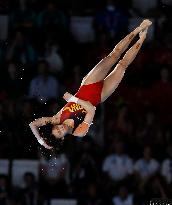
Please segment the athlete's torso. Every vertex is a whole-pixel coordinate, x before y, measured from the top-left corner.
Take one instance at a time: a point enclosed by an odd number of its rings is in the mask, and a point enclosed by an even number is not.
[[[86,110],[85,109],[81,107],[82,106],[73,102],[71,102],[67,103],[62,109],[61,112],[60,123],[62,123],[66,120],[69,119],[73,119],[74,121],[74,127],[73,131],[74,130],[78,127],[78,125],[82,123],[84,119],[86,114]]]
[[[86,85],[82,85],[79,89],[75,96],[83,100],[88,101],[93,105],[96,106],[101,102],[101,94],[103,86],[103,81],[99,81],[101,82],[98,82]],[[67,103],[62,109],[61,112],[60,123],[62,123],[66,120],[69,119],[73,119],[74,121],[74,127],[73,132],[78,126],[78,125],[82,123],[84,119],[87,111],[78,104],[73,102],[69,102],[71,103]]]

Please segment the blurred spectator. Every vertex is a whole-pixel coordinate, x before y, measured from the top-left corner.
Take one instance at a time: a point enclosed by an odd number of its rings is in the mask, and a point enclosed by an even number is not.
[[[160,40],[160,44],[159,45],[156,49],[155,53],[154,54],[154,58],[155,62],[159,63],[157,64],[164,66],[162,65],[172,66],[172,63],[170,59],[172,58],[172,35],[170,32],[168,35],[168,33],[164,36],[159,39]],[[169,19],[166,20],[169,22]],[[163,32],[164,34],[164,31]]]
[[[82,202],[79,202],[83,205],[102,205],[102,201],[99,196],[98,193],[98,186],[97,188],[96,183],[92,183],[90,184],[89,184],[86,191],[85,196],[82,200]]]
[[[4,111],[5,106],[1,103],[0,104],[0,135],[1,139],[0,148],[0,154],[1,158],[5,157],[6,159],[9,155],[7,153],[8,148],[9,144],[9,140],[7,138],[6,134],[7,126],[8,126],[6,122],[6,113]],[[9,131],[8,134],[9,136]]]
[[[36,59],[36,53],[32,45],[28,40],[24,34],[20,31],[16,31],[15,35],[11,42],[9,44],[6,56],[7,61],[8,60],[14,60],[14,62],[17,58],[17,61],[22,63],[23,64],[30,63],[34,63]]]
[[[66,88],[70,89],[71,93],[75,93],[77,91],[81,84],[82,80],[81,73],[82,69],[80,65],[75,65],[72,69],[71,71],[68,71],[72,74],[67,76],[66,75],[65,84]]]
[[[10,98],[15,98],[20,97],[20,96],[22,92],[21,85],[22,85],[21,80],[21,78],[19,78],[19,73],[20,73],[19,69],[18,69],[16,64],[14,62],[10,62],[7,69],[8,75],[4,83],[5,89],[7,93]],[[14,90],[13,91],[13,92],[10,91]]]
[[[32,30],[30,29],[33,29],[35,18],[35,14],[32,8],[31,7],[31,2],[27,1],[18,1],[18,4],[21,3],[19,4],[21,5],[17,5],[15,10],[12,10],[12,12],[10,16],[10,25],[11,29],[21,28],[28,32]]]
[[[114,205],[133,205],[133,195],[128,193],[128,190],[126,186],[120,186],[118,195],[114,197],[113,198],[112,200]]]
[[[110,51],[109,41],[109,37],[107,32],[102,32],[98,33],[96,37],[95,42],[92,49],[88,51],[87,57],[86,61],[87,60],[88,65],[94,66],[96,64],[102,59],[106,57],[110,52],[111,50]]]
[[[155,138],[153,141],[152,145],[151,145],[153,148],[154,152],[154,156],[158,161],[162,161],[166,156],[166,142],[167,144],[166,139],[167,141],[166,136],[162,128],[160,126],[159,130],[157,127],[157,130]],[[158,151],[161,150],[161,153]]]
[[[96,178],[97,174],[96,162],[95,161],[91,155],[87,152],[86,152],[81,155],[81,156],[78,163],[76,164],[72,173],[72,180],[75,185],[78,189],[78,191],[81,191],[81,184],[84,189],[88,182],[90,182]]]
[[[139,159],[134,165],[134,169],[137,173],[143,180],[147,180],[149,178],[158,171],[159,165],[159,164],[153,157],[152,159],[152,155],[151,148],[148,146],[147,145],[144,149],[143,154],[143,158]]]
[[[70,182],[69,175],[69,170],[70,166],[68,158],[67,159],[66,154],[59,154],[57,157],[54,153],[48,157],[50,158],[48,159],[44,158],[46,157],[41,156],[40,162],[40,166],[43,186],[43,187],[47,188],[44,190],[47,197],[48,194],[48,197],[54,197],[58,196],[59,197],[63,197],[67,195],[68,191],[67,186]]]
[[[59,84],[56,78],[50,75],[49,73],[49,69],[48,64],[46,61],[43,60],[38,63],[38,74],[35,78],[34,77],[30,83],[29,90],[29,97],[38,99],[41,103],[41,101],[44,102],[53,98],[56,99],[59,95]]]
[[[58,48],[59,50],[58,45],[47,43],[46,48],[45,54],[45,58],[49,65],[50,71],[54,73],[58,73],[62,71],[64,67],[63,59],[62,58],[59,53]]]
[[[41,199],[38,188],[37,184],[35,180],[35,176],[32,173],[28,172],[29,173],[25,173],[24,177],[25,187],[22,191],[22,197],[21,201],[22,205],[39,205],[43,204],[43,199]]]
[[[164,93],[166,90],[167,92],[172,88],[172,84],[170,78],[171,78],[170,73],[168,67],[162,67],[160,71],[160,75],[158,80],[155,84],[155,86],[154,84],[156,90],[161,91],[161,93]]]
[[[128,105],[122,105],[119,110],[118,115],[116,121],[116,127],[117,131],[124,135],[124,136],[128,135],[126,136],[130,136],[133,130],[133,124],[131,120],[131,118],[128,107],[126,106]]]
[[[171,144],[169,145],[168,145],[167,149],[167,153],[168,157],[167,158],[163,160],[161,170],[162,177],[163,175],[169,185],[170,184],[172,183],[172,144]]]
[[[114,146],[114,153],[111,154],[106,157],[103,163],[103,168],[102,166],[103,171],[107,173],[110,178],[115,181],[118,181],[124,179],[129,175],[132,174],[133,170],[133,163],[129,156],[124,152],[124,145],[123,143],[119,141],[120,142],[116,142]]]
[[[154,15],[156,10],[157,12],[158,1],[156,0],[150,0],[152,1],[146,0],[131,0],[133,1],[132,5],[133,4],[134,15],[141,17],[149,17],[153,16],[153,13]]]
[[[160,117],[161,122],[165,123],[169,121],[170,118],[171,120],[171,112],[169,108],[172,102],[171,94],[172,90],[172,85],[170,77],[170,72],[168,68],[169,67],[162,67],[162,68],[160,71],[160,79],[157,80],[152,87],[151,91],[152,95],[152,103],[153,103],[157,106],[159,113],[161,117],[161,119]],[[162,92],[163,94],[163,99],[162,96]]]
[[[9,10],[10,2],[9,0],[3,1],[4,0],[0,0],[0,14],[8,14]]]
[[[21,117],[18,120],[18,124],[20,127],[20,133],[17,138],[18,139],[17,143],[18,149],[18,156],[22,156],[24,158],[35,158],[37,155],[37,143],[35,140],[34,136],[31,135],[31,131],[29,126],[28,125],[36,116],[35,117],[34,107],[38,105],[37,104],[28,99],[26,99],[17,106],[19,106],[20,114]],[[26,146],[23,146],[23,141],[24,141]],[[36,108],[36,112],[39,112],[38,108],[37,110]]]
[[[9,32],[8,33],[9,27],[9,23],[8,25],[9,19],[9,2],[10,4],[9,0],[1,0],[0,3],[0,40],[3,41],[7,40]]]
[[[45,10],[41,11],[38,16],[37,18],[37,22],[38,28],[42,30],[42,31],[46,33],[47,32],[54,33],[53,36],[59,39],[63,38],[67,29],[68,25],[66,16],[65,15],[57,6],[53,1],[49,1],[46,6]]]
[[[33,107],[33,102],[27,99],[22,102],[21,112],[23,116],[23,123],[28,123],[31,118],[33,118],[34,113],[32,112],[34,112]]]
[[[9,190],[10,192],[8,182],[8,177],[5,175],[0,175],[0,204],[3,205],[9,205],[10,199],[10,195]]]
[[[144,189],[144,193],[142,197],[143,197],[143,202],[147,203],[148,201],[149,203],[150,199],[155,198],[166,198],[170,196],[170,190],[168,186],[166,184],[163,178],[159,175],[154,175],[156,176],[152,176],[145,185],[143,189]]]
[[[144,117],[140,119],[138,117],[138,120],[142,120],[138,123],[137,131],[136,136],[137,134],[137,139],[139,143],[141,146],[141,147],[145,146],[143,145],[152,144],[156,137],[158,125],[157,118],[155,111],[154,112],[153,108],[149,108],[149,109],[145,111],[144,116]]]
[[[105,8],[103,8],[103,10],[95,14],[95,28],[98,34],[99,33],[102,31],[105,31],[111,35],[109,36],[113,39],[124,31],[127,27],[127,16],[118,8],[115,5],[113,0],[108,0]]]
[[[155,121],[156,119],[154,110],[153,110],[150,108],[145,114],[145,119],[146,127],[150,128],[149,127],[151,128],[155,126]],[[148,134],[147,132],[146,134]]]

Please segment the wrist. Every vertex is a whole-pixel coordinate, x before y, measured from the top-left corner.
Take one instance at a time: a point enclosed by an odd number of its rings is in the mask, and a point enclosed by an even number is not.
[[[43,139],[41,138],[38,139],[37,137],[37,139],[39,143],[39,144],[43,145],[45,143]]]
[[[90,127],[93,123],[91,123],[93,122],[89,123],[85,121],[82,122],[86,124]]]

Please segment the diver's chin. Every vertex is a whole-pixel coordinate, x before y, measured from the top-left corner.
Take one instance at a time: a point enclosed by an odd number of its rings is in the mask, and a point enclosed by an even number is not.
[[[64,126],[66,130],[66,134],[72,134],[72,132],[73,128],[70,126],[66,124],[64,124]]]
[[[64,140],[64,136],[56,136],[54,137],[58,140]]]
[[[61,135],[57,135],[53,133],[51,134],[56,138],[54,139],[58,139],[56,140],[60,139],[64,137]]]

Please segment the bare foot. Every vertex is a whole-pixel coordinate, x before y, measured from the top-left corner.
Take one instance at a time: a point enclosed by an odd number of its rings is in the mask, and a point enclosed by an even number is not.
[[[139,34],[140,39],[145,39],[147,34],[148,28],[148,26],[146,29],[142,30]]]
[[[140,26],[142,29],[142,30],[150,26],[152,23],[149,19],[147,19],[143,20],[143,21],[140,25]]]
[[[144,30],[150,26],[151,26],[152,22],[150,20],[146,19],[144,20],[143,20],[141,24],[140,23],[140,27],[139,25],[135,30],[136,33],[139,33]]]

